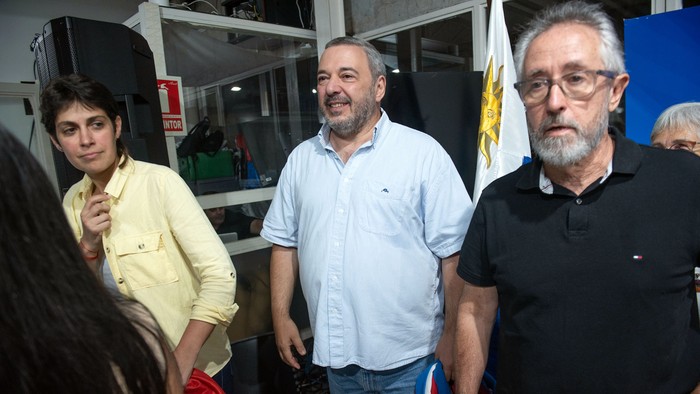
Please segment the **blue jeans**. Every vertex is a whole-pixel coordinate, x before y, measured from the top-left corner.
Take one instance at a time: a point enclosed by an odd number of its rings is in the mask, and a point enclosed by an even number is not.
[[[330,390],[334,394],[356,393],[409,394],[414,394],[417,376],[434,361],[434,355],[431,354],[400,367],[394,369],[383,371],[374,371],[363,369],[356,365],[350,365],[346,367],[338,369],[327,368],[327,372]]]
[[[233,389],[233,377],[232,362],[233,361],[229,360],[222,370],[221,370],[211,378],[223,389],[226,394],[232,394],[234,390]]]

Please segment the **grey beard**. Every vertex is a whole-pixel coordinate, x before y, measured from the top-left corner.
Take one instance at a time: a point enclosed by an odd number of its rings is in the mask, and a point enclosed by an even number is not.
[[[604,109],[595,124],[593,133],[589,134],[585,133],[577,122],[573,121],[565,122],[570,126],[575,127],[577,132],[576,136],[563,138],[561,137],[554,137],[542,138],[542,130],[552,123],[560,123],[556,117],[542,124],[537,132],[532,132],[532,127],[528,124],[530,131],[530,140],[533,151],[537,154],[542,161],[550,165],[560,167],[569,166],[579,162],[589,155],[598,145],[607,131],[609,115]]]
[[[345,138],[353,136],[359,133],[362,129],[366,127],[374,112],[374,105],[376,105],[373,99],[375,94],[375,89],[371,89],[368,95],[361,100],[353,103],[356,106],[354,114],[344,120],[337,120],[331,119],[324,113],[323,108],[319,108],[319,112],[334,133],[340,137]]]
[[[371,112],[368,113],[364,112],[363,113],[344,120],[333,120],[326,117],[321,110],[321,113],[332,132],[341,137],[350,137],[359,133],[362,127],[369,119],[371,115]]]

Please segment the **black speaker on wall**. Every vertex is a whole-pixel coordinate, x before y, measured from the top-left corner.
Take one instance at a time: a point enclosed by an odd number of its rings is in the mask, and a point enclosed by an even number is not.
[[[45,24],[42,34],[36,39],[34,47],[40,85],[44,88],[52,78],[75,73],[84,74],[104,84],[112,93],[119,104],[122,121],[122,139],[133,158],[169,166],[165,140],[153,54],[143,36],[121,24],[77,18],[67,16],[51,20]],[[74,169],[61,152],[54,150],[54,158],[60,190],[64,192],[74,183],[82,178],[82,173]]]

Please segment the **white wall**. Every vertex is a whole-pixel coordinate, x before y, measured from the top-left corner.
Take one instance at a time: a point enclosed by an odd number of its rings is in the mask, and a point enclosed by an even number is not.
[[[52,19],[68,16],[119,23],[123,22],[138,11],[138,5],[144,0],[0,0],[0,83],[18,83],[22,81],[34,81],[34,55],[30,50],[30,44],[36,33],[41,33],[45,24]],[[9,97],[0,97],[0,122],[27,145],[29,142],[32,117],[26,115],[21,100]],[[32,153],[37,153],[35,144],[39,143],[35,134],[32,142]],[[41,130],[36,128],[36,134]]]

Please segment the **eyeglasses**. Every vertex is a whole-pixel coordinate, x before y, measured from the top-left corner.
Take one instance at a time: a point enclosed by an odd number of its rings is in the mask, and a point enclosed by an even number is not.
[[[691,152],[695,150],[695,147],[698,143],[698,141],[682,140],[675,140],[672,145],[668,147],[668,149],[673,150],[680,150],[691,151]]]
[[[519,93],[523,103],[527,106],[533,106],[541,104],[549,95],[552,86],[558,85],[567,98],[579,100],[586,100],[590,98],[595,91],[597,86],[598,76],[602,76],[611,79],[615,78],[618,74],[612,71],[600,70],[583,70],[567,74],[557,79],[535,78],[518,82],[513,85]]]

